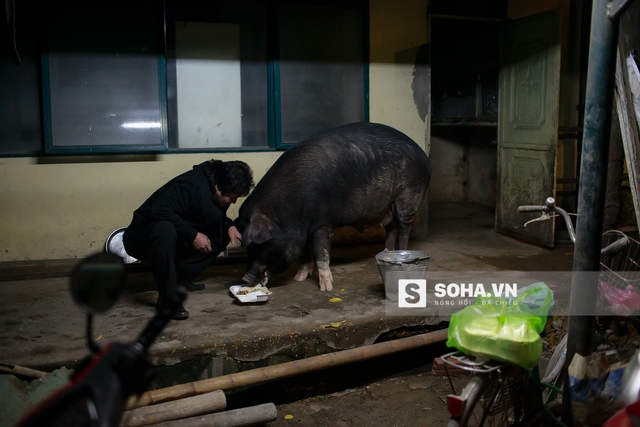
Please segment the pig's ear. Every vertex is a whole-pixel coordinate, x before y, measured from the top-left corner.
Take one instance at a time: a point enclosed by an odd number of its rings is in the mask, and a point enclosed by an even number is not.
[[[252,243],[259,244],[266,242],[272,238],[272,232],[276,227],[274,223],[266,216],[260,213],[257,213],[252,216],[249,224],[243,232],[242,241],[243,245],[247,246]]]

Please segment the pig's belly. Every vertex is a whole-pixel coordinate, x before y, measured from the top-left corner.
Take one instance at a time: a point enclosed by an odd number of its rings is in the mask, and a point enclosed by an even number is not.
[[[370,215],[366,216],[364,215],[360,218],[349,221],[341,225],[349,225],[354,227],[361,232],[366,232],[373,229],[386,226],[392,221],[393,217],[393,213],[390,207],[381,214],[375,215],[374,216]]]

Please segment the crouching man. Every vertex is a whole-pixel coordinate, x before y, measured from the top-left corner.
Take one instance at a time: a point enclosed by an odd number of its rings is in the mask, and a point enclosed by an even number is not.
[[[204,285],[192,283],[229,243],[241,238],[241,234],[226,214],[228,207],[242,197],[247,196],[254,185],[252,171],[245,162],[212,160],[195,166],[190,170],[174,178],[156,191],[134,212],[132,221],[123,235],[123,242],[126,252],[137,259],[150,263],[158,291],[157,309],[161,310],[167,307],[167,298],[181,286],[188,291],[204,290]],[[188,318],[189,312],[182,306],[173,314],[173,319],[179,320]]]

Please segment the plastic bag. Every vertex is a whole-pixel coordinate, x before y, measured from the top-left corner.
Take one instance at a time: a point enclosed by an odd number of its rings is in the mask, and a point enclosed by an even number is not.
[[[554,350],[549,362],[543,378],[541,382],[548,383],[552,383],[558,376],[562,368],[563,368],[566,357],[568,338],[566,333],[563,338]]]
[[[604,298],[613,306],[623,306],[633,311],[640,310],[640,293],[637,288],[632,285],[628,285],[624,290],[618,288],[602,280],[599,283],[599,289]]]
[[[576,353],[568,367],[570,398],[573,416],[574,426],[579,427],[601,426],[618,410],[624,406],[621,396],[622,390],[622,379],[625,369],[629,363],[629,358],[617,353],[596,352],[588,356],[582,356]]]
[[[449,323],[447,346],[454,347],[468,355],[493,359],[513,364],[529,370],[536,366],[542,351],[542,341],[540,335],[546,323],[547,314],[553,303],[553,293],[545,283],[538,282],[519,290],[517,298],[507,298],[488,296],[478,296],[475,303],[453,314]]]

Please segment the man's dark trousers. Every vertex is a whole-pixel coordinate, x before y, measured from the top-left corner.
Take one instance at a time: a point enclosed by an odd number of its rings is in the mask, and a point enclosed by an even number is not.
[[[189,243],[179,241],[174,227],[169,221],[156,221],[141,227],[132,228],[128,226],[123,236],[123,243],[128,254],[142,261],[150,263],[160,297],[166,297],[177,290],[178,285],[194,281],[229,243],[228,235],[223,245],[209,234],[203,232],[211,241],[212,251],[205,253],[198,251]]]

